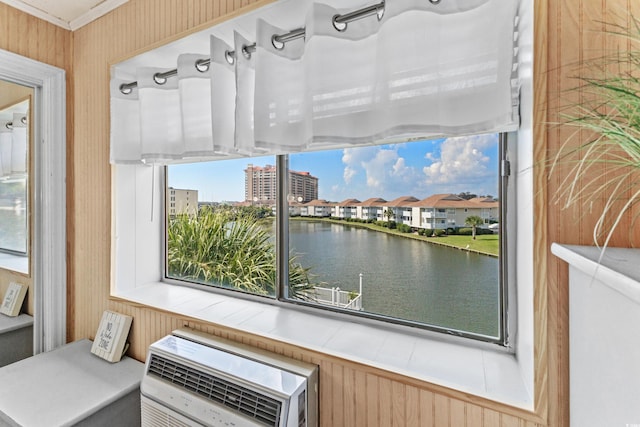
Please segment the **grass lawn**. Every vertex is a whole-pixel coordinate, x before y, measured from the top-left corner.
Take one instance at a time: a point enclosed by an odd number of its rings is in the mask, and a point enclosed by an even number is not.
[[[489,235],[477,235],[476,240],[472,240],[472,236],[452,235],[440,237],[431,237],[424,239],[431,242],[432,242],[466,249],[469,244],[469,250],[477,251],[497,256],[499,253],[499,235],[495,234],[491,234]]]

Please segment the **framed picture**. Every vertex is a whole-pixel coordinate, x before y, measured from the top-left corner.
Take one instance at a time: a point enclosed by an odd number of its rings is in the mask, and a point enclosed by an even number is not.
[[[0,307],[0,313],[13,317],[17,316],[20,314],[25,297],[28,289],[27,285],[15,282],[11,282],[5,294],[2,304]]]
[[[92,353],[112,363],[120,361],[122,357],[128,348],[127,339],[132,322],[132,317],[127,315],[122,314],[107,310],[104,312],[91,348]]]

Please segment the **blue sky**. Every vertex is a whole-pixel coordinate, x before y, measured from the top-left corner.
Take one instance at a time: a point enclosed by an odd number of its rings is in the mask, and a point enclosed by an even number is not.
[[[339,201],[349,198],[364,200],[371,197],[381,197],[389,201],[400,196],[411,195],[421,199],[437,193],[459,193],[465,191],[483,195],[489,194],[498,196],[498,134],[492,134],[395,144],[296,154],[290,155],[290,170],[309,172],[319,178],[319,198],[334,201]],[[175,188],[194,189],[199,191],[199,201],[244,201],[244,169],[251,163],[260,166],[275,164],[275,157],[265,157],[169,166],[169,185]]]

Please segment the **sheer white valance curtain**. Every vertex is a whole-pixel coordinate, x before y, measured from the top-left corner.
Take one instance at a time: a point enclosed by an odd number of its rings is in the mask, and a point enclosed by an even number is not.
[[[10,120],[0,120],[0,181],[5,180],[22,180],[26,179],[27,169],[27,159],[28,129],[27,122],[28,113],[13,113],[13,118]]]
[[[518,109],[519,87],[517,77],[517,0],[390,0],[368,4],[361,1],[340,1],[340,9],[321,3],[310,4],[304,21],[297,28],[281,28],[259,17],[255,21],[255,33],[250,37],[237,31],[227,39],[211,34],[209,52],[185,52],[177,58],[175,69],[140,67],[136,70],[136,82],[113,76],[111,83],[111,162],[116,163],[142,163],[163,164],[388,143],[423,138],[516,130],[519,124]]]

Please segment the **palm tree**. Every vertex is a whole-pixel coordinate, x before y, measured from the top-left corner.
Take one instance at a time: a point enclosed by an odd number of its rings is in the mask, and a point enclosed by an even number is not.
[[[387,222],[389,222],[396,216],[391,208],[387,208],[383,213],[386,218],[387,218]]]
[[[468,216],[465,220],[465,224],[466,224],[472,227],[472,239],[475,240],[476,238],[476,228],[481,225],[484,224],[484,220],[480,217],[476,215]]]
[[[257,222],[255,216],[223,210],[207,209],[201,209],[197,216],[180,215],[170,221],[168,229],[168,269],[171,276],[202,283],[226,286],[256,294],[275,295],[276,281],[276,255],[275,246],[268,231]],[[291,294],[295,296],[311,287],[309,270],[298,263],[295,256],[289,256],[289,283]]]

